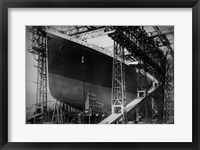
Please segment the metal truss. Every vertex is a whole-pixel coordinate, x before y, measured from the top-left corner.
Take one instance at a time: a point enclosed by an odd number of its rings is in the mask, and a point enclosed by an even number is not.
[[[173,123],[174,119],[174,61],[173,57],[169,54],[168,53],[166,60],[167,58],[166,63],[166,70],[165,81],[164,98],[164,103],[163,118],[163,122],[166,123]]]
[[[166,36],[166,34],[162,34],[162,33],[158,27],[157,26],[153,26],[154,29],[160,39],[160,41],[162,44],[162,46],[166,46],[170,52],[171,55],[174,56],[174,54],[173,50],[170,45],[170,43]]]
[[[116,31],[108,35],[112,38],[112,39],[127,49],[128,52],[131,53],[130,57],[126,57],[126,59],[131,58],[131,56],[132,56],[138,60],[141,60],[145,62],[147,71],[151,73],[153,75],[159,80],[162,81],[164,80],[164,76],[165,70],[164,71],[165,61],[165,57],[162,51],[156,46],[154,42],[148,35],[145,30],[141,29],[140,27],[134,26],[117,26],[117,27],[113,27],[108,30],[112,30],[114,29]],[[143,48],[146,47],[145,49]]]
[[[166,58],[163,52],[155,42],[147,33],[142,27],[136,26],[107,26],[109,27],[101,26],[68,26],[64,27],[60,26],[52,26],[47,28],[54,30],[60,33],[65,34],[77,38],[81,40],[85,40],[101,36],[108,34],[114,41],[113,54],[113,64],[112,85],[111,106],[112,114],[123,114],[123,118],[125,121],[125,114],[124,110],[126,97],[125,74],[124,65],[125,61],[130,60],[135,60],[143,62],[138,68],[138,94],[143,94],[144,98],[146,95],[146,90],[147,80],[144,75],[140,74],[140,69],[144,70],[152,75],[162,83],[161,88],[162,96],[164,100],[163,109],[163,122],[169,122],[169,120],[173,120],[174,112],[174,102],[173,87],[174,83],[173,70],[173,52],[171,48],[168,40],[155,25],[154,29],[156,34],[155,36],[159,37],[163,45],[169,49],[170,53],[170,59]],[[45,121],[45,116],[47,109],[47,88],[46,47],[46,34],[44,31],[44,27],[33,27],[29,29],[32,34],[32,48],[30,52],[37,56],[38,65],[37,88],[36,109],[36,113],[41,112],[44,114],[43,118]],[[147,105],[145,101],[145,115],[147,113],[146,109]]]
[[[82,41],[86,41],[90,39],[101,37],[109,34],[114,31],[112,31],[106,32],[105,29],[109,27],[103,26],[63,26],[65,27],[59,26],[49,26],[45,27],[49,30],[49,29],[55,31],[59,33],[62,33],[64,36],[65,34],[72,37],[76,39],[78,39]],[[110,49],[113,49],[113,47],[106,47],[104,48],[106,52],[106,53],[110,53]],[[94,46],[98,47],[97,45]]]
[[[156,38],[160,36],[161,35],[162,36],[171,35],[169,34],[174,34],[174,30],[173,27],[170,27],[169,30],[164,32],[163,30],[160,35],[157,31],[156,33],[156,31],[154,28],[155,31],[151,32],[149,32],[150,36],[150,38]],[[160,30],[160,29],[159,28],[159,30]],[[167,38],[167,40],[168,40],[168,39]]]
[[[99,37],[106,35],[108,34],[104,31],[105,29],[105,27],[101,27],[103,28],[96,29],[86,32],[74,35],[75,36],[71,36],[73,37],[84,41],[85,40],[86,40]]]
[[[76,37],[83,36],[84,33],[86,33],[101,29],[103,29],[106,27],[104,26],[49,26],[46,28],[50,28],[59,32],[65,34],[69,36],[74,36]]]
[[[128,59],[132,56],[138,60],[144,62],[145,64],[144,68],[145,72],[149,72],[151,74],[161,82],[161,96],[163,100],[164,98],[164,111],[162,117],[163,115],[163,121],[166,122],[170,120],[174,121],[173,120],[174,113],[173,90],[173,61],[168,59],[166,61],[166,57],[159,47],[156,45],[152,38],[150,38],[144,29],[140,27],[133,27],[125,26],[121,27],[117,26],[118,27],[112,27],[106,30],[114,30],[116,31],[110,34],[109,35],[114,41],[122,47],[126,48],[126,50],[130,52],[129,55],[130,57],[125,56],[126,59]],[[146,90],[144,85],[146,85],[140,74],[138,74],[138,92],[139,96],[143,96],[139,94],[142,94],[145,98],[145,92]],[[169,47],[169,45],[165,43],[165,45],[169,49],[171,56],[173,59],[173,55],[171,47]],[[145,109],[146,119],[147,117],[147,107],[148,107],[146,102],[145,105]],[[157,34],[161,34],[157,28],[155,27]],[[121,59],[123,58],[125,57],[121,57]],[[166,40],[165,38],[164,41]]]
[[[125,78],[124,61],[124,49],[121,45],[116,42],[114,42],[114,51],[113,66],[112,83],[112,93],[111,98],[112,114],[123,114],[123,119],[124,117],[124,106],[126,97],[125,92]]]
[[[36,60],[38,64],[37,65],[37,83],[36,81],[37,86],[36,101],[36,105],[35,114],[40,113],[42,114],[43,122],[46,121],[47,117],[47,56],[46,45],[47,43],[46,34],[44,31],[44,27],[40,26],[32,26],[34,27],[30,27],[29,30],[32,34],[32,48],[28,51],[35,55]]]

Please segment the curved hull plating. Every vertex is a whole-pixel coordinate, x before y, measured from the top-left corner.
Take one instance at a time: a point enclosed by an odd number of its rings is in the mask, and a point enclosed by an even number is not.
[[[50,92],[52,96],[58,100],[63,102],[71,106],[81,110],[84,108],[86,98],[88,93],[94,93],[96,96],[96,101],[103,103],[105,108],[110,108],[111,102],[112,73],[113,58],[102,53],[94,50],[90,48],[74,42],[61,38],[49,34],[48,41],[48,66],[49,86]],[[126,98],[127,104],[136,97],[136,72],[128,66],[125,67],[126,81]]]

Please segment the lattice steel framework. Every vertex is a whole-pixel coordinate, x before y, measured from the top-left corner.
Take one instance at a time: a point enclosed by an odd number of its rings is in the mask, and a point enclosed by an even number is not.
[[[163,85],[164,104],[163,119],[165,123],[168,120],[173,117],[174,113],[173,98],[173,63],[171,60],[167,60],[163,53],[150,37],[148,35],[144,29],[138,26],[110,26],[105,28],[105,26],[75,26],[71,27],[68,27],[59,32],[85,40],[86,39],[100,36],[105,34],[101,31],[109,32],[107,31],[115,31],[108,35],[114,40],[114,56],[113,60],[112,93],[112,97],[111,101],[112,107],[112,114],[119,113],[124,113],[124,106],[126,97],[125,94],[125,73],[123,64],[125,60],[123,59],[129,59],[133,57],[138,60],[142,61],[146,64],[144,69],[158,79]],[[162,41],[163,37],[158,27],[155,26],[154,28],[157,35]],[[38,72],[43,72],[44,67],[39,67],[44,65],[38,62]],[[165,45],[170,51],[173,56],[173,54],[170,45],[165,43]],[[128,55],[124,56],[124,49],[129,52],[129,57]],[[38,105],[42,102],[41,98],[37,98]],[[40,43],[36,46],[36,50],[39,45],[43,45],[42,42],[38,42]],[[40,60],[40,54],[35,50],[38,54],[38,60]],[[38,84],[41,79],[39,79],[44,77],[38,77]],[[37,32],[42,35],[40,31],[41,27]],[[138,81],[144,82],[140,78]],[[138,86],[139,88],[143,87],[138,85]],[[38,88],[41,90],[39,85]],[[41,57],[41,62],[43,61]],[[37,40],[42,41],[44,40]],[[166,41],[166,39],[163,40]]]
[[[108,35],[112,38],[112,39],[118,43],[119,43],[130,53],[132,54],[127,57],[126,55],[126,59],[128,59],[132,56],[138,60],[139,59],[145,62],[146,64],[146,70],[156,78],[160,81],[164,80],[164,75],[165,69],[164,71],[165,61],[165,57],[163,53],[160,48],[156,46],[153,40],[149,37],[145,30],[143,30],[138,26],[114,26],[106,29],[109,30],[115,30],[115,32]],[[145,49],[143,48],[146,47]]]
[[[128,56],[132,56],[138,60],[141,61],[145,62],[146,66],[143,68],[157,79],[160,81],[162,90],[160,90],[161,92],[162,98],[164,102],[163,121],[166,122],[171,120],[173,121],[174,112],[173,91],[174,93],[173,84],[174,81],[173,76],[173,55],[172,50],[173,49],[169,48],[169,44],[165,44],[168,48],[171,55],[171,60],[170,58],[169,60],[167,56],[167,60],[166,62],[166,57],[164,54],[154,42],[148,35],[145,30],[138,26],[116,26],[118,27],[112,26],[114,27],[107,28],[107,30],[115,30],[115,32],[108,35],[114,40],[114,41],[118,43],[131,53],[132,54]],[[158,35],[161,36],[161,34],[157,28],[155,28]],[[131,58],[126,56],[126,60],[127,59]],[[138,79],[138,81],[143,81],[140,79]],[[140,85],[137,86],[142,89]]]
[[[77,38],[84,41],[85,40],[86,40],[99,37],[106,35],[106,32],[103,30],[105,30],[105,26],[104,28],[100,28],[94,29],[93,30],[78,34],[72,36],[72,37]]]
[[[142,61],[141,59],[140,62],[137,67],[138,71],[137,72],[137,92],[142,91],[143,91],[145,96],[146,96],[147,88],[146,90],[147,86],[146,88],[147,83],[146,70],[146,64],[144,60]],[[135,40],[136,45],[140,45],[139,48],[140,46],[141,50],[145,51],[146,47],[145,42],[145,36],[139,36],[141,37]],[[143,70],[144,74],[141,73]],[[139,59],[141,58],[136,58]]]
[[[124,61],[124,49],[121,45],[116,42],[114,42],[114,49],[113,66],[112,83],[111,105],[112,107],[112,114],[123,114],[123,119],[124,117],[124,106],[126,97],[125,92],[125,78]]]
[[[170,43],[167,37],[166,38],[166,34],[162,34],[162,33],[159,28],[160,27],[154,26],[153,27],[155,31],[156,33],[157,31],[158,37],[159,37],[162,44],[162,45],[167,47],[170,52],[171,55],[174,56],[174,54],[173,50],[170,45]]]
[[[29,30],[32,34],[32,47],[29,51],[34,55],[37,62],[37,80],[36,84],[37,84],[36,102],[36,106],[35,113],[42,113],[43,119],[43,121],[46,121],[47,117],[47,48],[46,43],[47,45],[47,40],[45,31],[45,27],[39,26],[32,26],[34,27],[30,27]]]
[[[166,69],[165,82],[164,99],[164,103],[163,118],[163,122],[166,123],[173,123],[174,121],[174,60],[173,58],[169,53],[166,58]]]
[[[104,31],[105,26],[47,26],[47,27],[59,32],[64,34],[78,38],[79,38],[79,35],[82,36],[85,34],[90,33],[94,31],[103,29]]]

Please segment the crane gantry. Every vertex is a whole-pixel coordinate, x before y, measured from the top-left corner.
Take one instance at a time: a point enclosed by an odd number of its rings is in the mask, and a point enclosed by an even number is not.
[[[48,119],[47,113],[48,109],[47,102],[48,101],[47,96],[47,35],[45,31],[47,28],[53,30],[62,34],[65,34],[79,40],[87,41],[89,39],[107,35],[109,37],[114,40],[113,51],[113,73],[112,77],[111,110],[111,114],[118,113],[123,114],[124,121],[126,116],[124,109],[126,104],[126,89],[125,74],[124,67],[125,61],[131,62],[136,60],[137,61],[143,62],[142,69],[145,72],[147,72],[154,76],[160,83],[163,99],[163,112],[161,112],[164,124],[173,118],[174,114],[174,107],[173,86],[174,82],[173,71],[173,51],[167,38],[162,33],[157,26],[154,26],[155,33],[151,38],[144,29],[144,27],[138,26],[67,26],[63,27],[49,26],[33,26],[28,29],[32,34],[32,48],[28,51],[36,56],[36,59],[38,63],[37,68],[37,87],[36,106],[35,113],[42,113],[42,122]],[[145,85],[146,79],[142,77],[142,76],[139,70],[138,75],[138,92],[143,91],[147,92]],[[157,44],[156,46],[153,38],[160,38],[160,41],[166,41],[162,44],[168,48],[168,52],[164,54]],[[147,113],[149,111],[146,111],[146,116],[148,116]]]

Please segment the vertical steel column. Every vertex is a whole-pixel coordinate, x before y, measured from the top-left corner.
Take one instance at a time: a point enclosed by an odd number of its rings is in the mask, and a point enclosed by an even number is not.
[[[111,98],[112,114],[123,114],[123,120],[124,118],[124,108],[126,96],[125,95],[125,78],[124,61],[124,49],[121,45],[116,42],[114,42],[114,50],[113,65],[112,82],[112,91]]]
[[[146,88],[147,82],[146,72],[144,72],[144,75],[140,72],[145,71],[145,67],[144,62],[141,62],[137,67],[137,98],[142,98],[146,97],[147,92]],[[145,98],[143,102],[139,104],[139,111],[142,116],[144,116],[141,118],[145,118],[145,121],[147,121],[148,112],[147,111],[147,98]]]
[[[174,123],[174,61],[173,57],[169,54],[167,54],[166,61],[166,68],[165,81],[164,98],[164,103],[163,118],[163,122],[166,123]]]
[[[42,113],[43,115],[43,120],[41,121],[47,121],[47,45],[46,47],[47,41],[46,34],[44,30],[45,27],[39,26],[33,26],[35,27],[31,27],[29,31],[32,33],[32,49],[29,51],[32,53],[35,55],[36,55],[37,59],[36,59],[38,63],[37,68],[37,85],[36,102],[36,108],[35,113]]]

